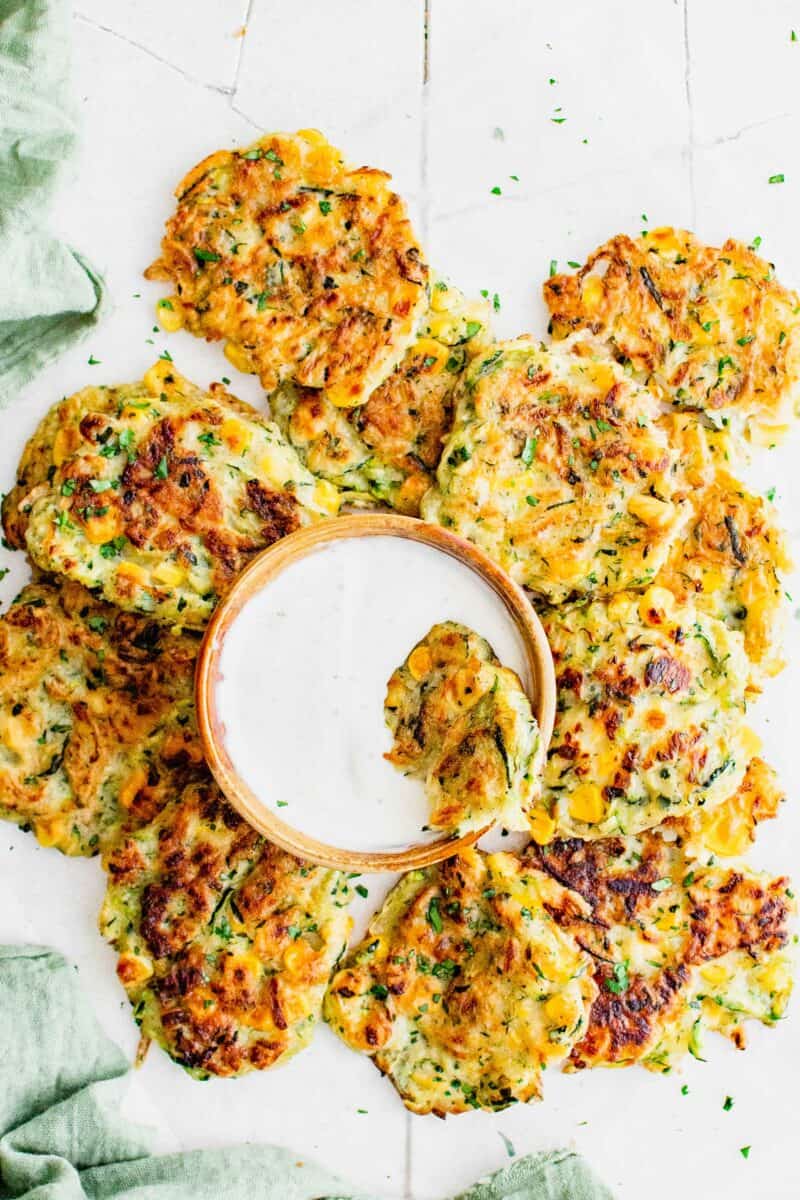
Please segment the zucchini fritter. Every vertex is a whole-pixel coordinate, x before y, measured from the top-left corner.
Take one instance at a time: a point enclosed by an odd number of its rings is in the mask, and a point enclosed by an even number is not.
[[[774,769],[757,755],[750,760],[740,787],[713,808],[698,807],[687,812],[679,818],[668,818],[661,828],[668,838],[676,836],[680,839],[688,855],[695,858],[724,857],[738,857],[745,854],[755,840],[757,826],[763,821],[775,818],[785,795]]]
[[[159,1043],[174,1060],[197,1078],[235,1075],[276,1065],[304,1047],[311,1038],[332,967],[345,946],[350,926],[347,885],[340,873],[303,863],[262,838],[230,807],[212,782],[187,787],[153,822],[123,840],[104,860],[110,883],[100,917],[100,930],[119,954],[117,973],[127,991],[143,1035]]]
[[[745,1020],[754,1019],[769,1025],[781,1019],[793,987],[788,925],[796,906],[786,877],[772,878],[743,867],[699,863],[685,854],[680,842],[651,831],[637,837],[613,838],[595,842],[561,841],[527,852],[529,865],[548,871],[559,883],[578,892],[591,907],[588,921],[569,910],[554,914],[595,958],[597,991],[588,1029],[571,1053],[567,1069],[636,1063],[664,1073],[688,1052],[700,1058],[704,1029],[717,1030],[743,1049]]]
[[[728,240],[721,249],[707,246],[685,231],[662,227],[634,239],[620,234],[599,247],[575,275],[554,275],[543,286],[545,300],[551,312],[551,331],[557,340],[581,328],[601,337],[615,357],[632,365],[638,376],[657,385],[669,402],[681,408],[697,410],[717,419],[735,417],[739,426],[752,420],[771,429],[770,441],[781,435],[778,427],[795,413],[800,375],[800,298],[775,280],[772,266],[738,241]]]
[[[411,1112],[445,1115],[475,1108],[502,1109],[513,1103],[541,1097],[541,1073],[548,1064],[564,1058],[586,1029],[587,1013],[597,991],[591,979],[591,960],[549,914],[552,908],[586,917],[589,908],[546,875],[509,854],[484,855],[473,849],[433,867],[410,872],[394,887],[360,943],[334,975],[325,999],[324,1017],[349,1046],[369,1054],[380,1071],[388,1075]]]
[[[746,655],[764,674],[776,674],[783,665],[780,655],[781,612],[784,592],[779,573],[791,568],[785,537],[775,521],[774,509],[765,501],[749,492],[731,476],[720,469],[707,486],[693,493],[685,502],[692,514],[681,538],[677,539],[655,582],[669,589],[679,602],[692,601],[698,609],[723,621],[729,628],[743,632]]]
[[[421,497],[431,484],[452,419],[454,390],[467,362],[491,341],[488,307],[482,302],[470,302],[453,286],[436,279],[431,290],[431,301],[418,336],[397,368],[360,408],[342,409],[328,399],[325,392],[285,383],[269,398],[272,415],[307,467],[318,477],[325,478],[357,499],[372,498],[407,514],[418,515]]]
[[[250,556],[297,528],[338,510],[336,489],[310,475],[275,427],[215,384],[207,395],[179,375],[170,362],[159,360],[140,383],[112,388],[86,388],[55,406],[42,421],[24,451],[17,483],[3,504],[4,527],[10,544],[27,550],[37,565],[98,590],[116,606],[192,627],[201,626]]]
[[[388,681],[384,710],[387,723],[394,736],[394,745],[384,757],[404,772],[423,778],[431,805],[430,827],[460,834],[495,824],[523,832],[529,829],[528,812],[540,795],[544,749],[530,704],[517,674],[500,664],[488,642],[463,625],[449,621],[434,626],[414,648]]]
[[[237,368],[257,373],[268,393],[287,378],[307,387],[326,388],[329,400],[344,406],[361,404],[389,375],[413,340],[427,303],[427,269],[402,201],[388,186],[390,175],[372,168],[355,169],[316,131],[306,129],[295,134],[269,134],[246,149],[215,152],[192,169],[176,190],[178,208],[167,224],[160,257],[146,272],[148,278],[170,280],[178,293],[169,300],[169,325],[176,328],[182,320],[190,331],[211,340],[228,339],[227,355]]]
[[[555,662],[558,696],[556,721],[545,770],[543,803],[551,817],[534,836],[545,843],[555,834],[593,838],[640,831],[699,806],[709,809],[739,788],[753,750],[751,735],[743,723],[748,672],[741,636],[687,603],[680,606],[666,589],[653,587],[641,594],[620,593],[611,599],[541,614]]]
[[[31,827],[41,843],[72,855],[92,855],[114,843],[122,830],[148,822],[180,787],[204,768],[194,717],[192,690],[197,638],[174,633],[150,619],[121,612],[97,600],[80,585],[67,581],[42,582],[27,585],[0,620],[0,817]]]
[[[553,604],[574,597],[648,584],[662,564],[683,517],[672,498],[676,491],[677,459],[663,430],[655,425],[660,409],[653,395],[630,380],[615,362],[596,358],[592,344],[581,339],[549,351],[528,337],[498,345],[472,361],[458,387],[454,430],[445,445],[437,475],[438,486],[426,494],[421,515],[475,542],[517,581]]]

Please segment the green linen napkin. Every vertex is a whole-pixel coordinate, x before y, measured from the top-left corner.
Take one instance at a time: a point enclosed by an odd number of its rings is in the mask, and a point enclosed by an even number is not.
[[[276,1147],[250,1145],[227,1150],[197,1151],[161,1156],[151,1155],[152,1134],[121,1117],[119,1105],[129,1066],[119,1048],[104,1035],[79,989],[76,973],[55,950],[32,946],[0,946],[0,1200],[256,1200],[360,1200],[347,1185],[313,1164],[298,1161],[297,1155]],[[614,1200],[577,1154],[563,1150],[521,1158],[477,1183],[453,1200]]]
[[[35,373],[96,324],[103,311],[104,283],[82,257],[43,230],[42,221],[62,163],[72,154],[76,144],[76,126],[69,94],[69,10],[66,0],[0,0],[0,268],[0,408],[4,407]]]

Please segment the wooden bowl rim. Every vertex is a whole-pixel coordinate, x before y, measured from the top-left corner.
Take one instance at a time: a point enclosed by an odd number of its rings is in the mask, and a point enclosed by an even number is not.
[[[262,803],[234,767],[227,750],[215,699],[219,660],[225,636],[246,603],[287,568],[337,540],[378,536],[400,537],[424,544],[462,562],[487,582],[503,604],[521,636],[530,677],[531,703],[546,750],[553,732],[556,697],[555,675],[549,645],[539,618],[524,591],[475,545],[440,527],[412,517],[382,513],[348,515],[307,526],[283,538],[254,557],[218,605],[207,628],[199,653],[195,681],[195,692],[198,727],[207,763],[228,801],[257,830],[289,853],[326,867],[361,872],[402,871],[432,865],[475,843],[488,830],[482,829],[457,837],[444,837],[429,843],[413,843],[404,849],[389,851],[363,851],[334,846],[294,828]]]

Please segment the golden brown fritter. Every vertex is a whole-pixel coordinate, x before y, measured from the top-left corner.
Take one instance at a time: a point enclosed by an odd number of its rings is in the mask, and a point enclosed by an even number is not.
[[[737,857],[746,853],[755,840],[757,826],[763,821],[775,818],[785,795],[774,769],[757,755],[748,764],[743,780],[737,791],[712,808],[698,807],[677,818],[669,818],[663,825],[666,836],[678,835],[689,856],[706,860],[709,856],[726,857]],[[754,748],[758,748],[758,739],[754,737]]]
[[[727,472],[716,471],[708,485],[692,493],[685,503],[692,513],[681,537],[675,541],[668,559],[657,576],[656,583],[669,589],[679,602],[692,601],[698,609],[723,621],[729,628],[743,632],[745,651],[760,673],[775,674],[784,665],[780,656],[781,612],[784,596],[780,573],[791,568],[786,541],[770,504],[749,492]]]
[[[388,680],[384,712],[395,743],[385,757],[397,768],[424,779],[431,807],[430,826],[460,834],[496,823],[510,830],[529,830],[528,813],[540,793],[544,749],[530,703],[517,674],[500,664],[488,642],[466,627],[453,621],[434,625]]]
[[[240,369],[257,373],[268,393],[284,380],[327,391],[328,398],[342,407],[361,404],[391,373],[414,338],[427,302],[427,269],[402,201],[388,186],[390,175],[372,168],[355,169],[316,131],[304,130],[294,134],[268,134],[247,149],[216,152],[194,167],[176,189],[178,207],[167,223],[160,257],[146,272],[148,278],[170,280],[177,292],[168,302],[166,325],[175,329],[182,321],[191,332],[211,340],[228,339],[228,357]]]
[[[503,1109],[512,1103],[541,1097],[541,1073],[548,1064],[563,1059],[585,1030],[588,1010],[595,993],[589,958],[550,915],[552,909],[580,916],[589,912],[580,899],[511,854],[484,855],[472,849],[437,866],[408,873],[391,892],[363,938],[333,977],[325,1001],[325,1018],[348,1045],[369,1055],[380,1071],[388,1075],[411,1112],[445,1115],[475,1108]]]
[[[150,820],[181,785],[202,770],[202,755],[194,719],[192,694],[197,638],[174,633],[150,619],[125,613],[99,601],[79,585],[65,580],[29,583],[0,619],[0,817],[31,827],[41,843],[74,855],[92,855],[114,843],[122,831]]]
[[[748,1018],[772,1025],[783,1015],[792,987],[792,964],[787,948],[794,900],[786,877],[771,878],[741,865],[725,866],[700,862],[686,854],[680,840],[652,831],[636,837],[606,839],[592,843],[573,839],[530,848],[525,860],[580,894],[592,910],[587,921],[567,909],[557,917],[595,959],[597,992],[588,1029],[571,1053],[568,1069],[639,1063],[653,1070],[668,1071],[687,1051],[700,1058],[704,1029],[720,1031],[742,1049],[745,1043],[744,1024]]]
[[[472,540],[536,596],[556,604],[578,596],[607,593],[651,582],[684,518],[676,501],[684,485],[677,456],[656,421],[660,411],[657,400],[585,339],[547,350],[527,336],[495,346],[472,361],[458,387],[455,422],[437,471],[437,486],[424,497],[421,516]]]
[[[741,635],[687,603],[678,604],[666,589],[651,586],[645,593],[622,592],[609,599],[541,613],[554,659],[557,688],[557,714],[545,768],[543,800],[550,820],[533,833],[542,843],[559,834],[593,838],[640,831],[701,806],[710,809],[738,788],[755,747],[744,723],[748,671]]]
[[[349,893],[342,874],[299,861],[262,838],[228,805],[215,785],[209,781],[191,786],[173,800],[152,823],[123,839],[104,859],[110,882],[100,918],[100,930],[118,953],[117,973],[129,996],[142,1034],[160,1044],[174,1060],[198,1078],[235,1075],[276,1065],[304,1047],[311,1038],[332,966],[344,948],[351,923],[347,911]]]
[[[87,388],[56,405],[42,421],[24,451],[16,485],[3,504],[3,521],[9,543],[26,550],[41,569],[64,575],[101,592],[104,598],[121,608],[192,627],[203,626],[217,602],[252,555],[283,536],[338,509],[336,490],[311,476],[274,426],[216,384],[205,394],[177,373],[170,361],[159,360],[139,383],[112,388]]]
[[[269,398],[272,415],[309,470],[347,492],[358,501],[371,498],[410,515],[418,515],[421,497],[432,484],[444,441],[452,423],[455,388],[468,362],[491,342],[488,308],[483,302],[469,302],[457,289],[437,279],[432,286],[430,305],[419,334],[396,369],[362,406],[350,409],[338,408],[323,391],[285,383]]]
[[[736,417],[737,429],[750,420],[769,428],[772,442],[796,409],[800,369],[800,299],[777,282],[771,265],[741,243],[730,238],[721,249],[707,246],[685,231],[662,227],[634,239],[620,234],[599,247],[575,275],[555,275],[543,284],[544,298],[551,312],[551,331],[557,340],[579,330],[588,330],[603,340],[614,357],[631,364],[637,376],[658,386],[669,403],[715,417]]]

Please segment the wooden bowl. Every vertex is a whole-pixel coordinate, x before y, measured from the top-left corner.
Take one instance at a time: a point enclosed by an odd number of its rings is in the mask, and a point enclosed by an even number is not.
[[[436,863],[474,843],[486,830],[478,830],[459,837],[445,836],[433,842],[412,844],[400,851],[376,852],[345,849],[321,842],[288,824],[262,803],[236,770],[226,748],[223,723],[216,707],[216,687],[219,677],[219,660],[225,635],[245,604],[288,567],[338,539],[383,536],[401,537],[419,542],[461,561],[487,582],[504,605],[518,631],[526,656],[532,691],[530,699],[545,746],[549,744],[554,722],[556,689],[550,649],[540,621],[524,592],[478,548],[444,529],[413,518],[391,514],[353,514],[306,527],[286,537],[254,557],[216,609],[200,649],[195,682],[197,718],[206,759],[226,798],[256,830],[292,854],[328,867],[361,872],[403,871]]]

